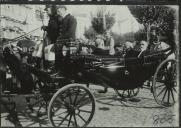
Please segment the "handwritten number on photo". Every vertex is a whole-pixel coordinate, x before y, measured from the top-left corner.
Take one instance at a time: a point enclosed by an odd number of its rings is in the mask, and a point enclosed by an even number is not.
[[[159,115],[154,115],[153,118],[153,124],[155,125],[159,124],[163,124],[167,122],[170,124],[173,122],[173,117],[176,115],[168,114],[161,114]]]

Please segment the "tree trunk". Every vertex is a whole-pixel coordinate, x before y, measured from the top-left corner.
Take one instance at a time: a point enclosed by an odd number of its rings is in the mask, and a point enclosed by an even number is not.
[[[148,23],[147,28],[147,42],[150,43],[149,41],[150,39],[150,25],[151,27],[150,23]]]
[[[105,12],[104,11],[106,10],[103,10],[103,29],[105,32],[106,28],[106,23]]]

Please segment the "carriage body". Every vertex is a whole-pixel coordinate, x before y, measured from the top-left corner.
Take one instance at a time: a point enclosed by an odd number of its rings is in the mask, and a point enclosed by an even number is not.
[[[115,55],[109,55],[102,56],[104,55],[82,54],[77,54],[76,52],[72,52],[70,48],[66,56],[61,56],[62,60],[60,66],[62,66],[64,70],[61,70],[65,76],[70,78],[74,80],[79,83],[91,83],[98,84],[102,85],[103,84],[106,86],[119,90],[123,90],[132,89],[140,87],[142,87],[145,81],[150,79],[154,74],[158,66],[165,58],[165,53],[163,52],[152,53],[147,55],[145,55],[141,58],[124,58],[120,56]]]
[[[71,45],[66,46],[66,51],[61,51],[62,55],[61,56],[59,68],[61,74],[57,78],[56,76],[52,76],[45,71],[39,70],[32,66],[27,64],[21,63],[18,58],[9,47],[5,48],[3,52],[3,60],[9,67],[13,74],[15,74],[21,85],[20,92],[22,94],[27,94],[32,93],[37,83],[40,88],[40,100],[36,102],[40,104],[39,108],[43,108],[48,115],[49,121],[54,127],[65,126],[62,124],[66,119],[70,115],[67,126],[79,127],[83,127],[87,126],[92,119],[95,111],[95,99],[92,93],[83,84],[93,83],[110,87],[117,91],[122,90],[131,90],[142,87],[144,82],[149,79],[153,77],[153,94],[155,99],[158,104],[164,107],[172,106],[175,102],[173,95],[173,89],[176,85],[172,77],[176,68],[174,70],[172,75],[170,68],[165,72],[168,66],[168,62],[173,62],[174,67],[175,67],[175,59],[167,60],[168,54],[166,54],[167,50],[149,54],[145,55],[141,58],[124,58],[120,56],[114,55],[106,56],[108,55],[98,55],[90,54],[86,52],[89,48],[84,46],[83,47]],[[168,90],[168,99],[166,103],[163,101],[163,97],[160,101],[159,96],[167,87],[168,89],[164,92],[164,97]],[[61,112],[62,109],[67,111],[67,114],[61,114],[62,121],[57,122],[57,117],[55,113]],[[162,92],[157,92],[157,77],[160,82],[164,83]],[[170,104],[169,97],[172,93],[173,102]],[[83,117],[79,114],[83,112],[85,113],[85,117]],[[37,77],[36,82],[33,78],[32,74]],[[71,118],[72,117],[76,118],[73,122]],[[160,71],[165,71],[163,72],[160,75]],[[80,125],[77,120],[81,121]],[[40,103],[45,102],[44,105]]]

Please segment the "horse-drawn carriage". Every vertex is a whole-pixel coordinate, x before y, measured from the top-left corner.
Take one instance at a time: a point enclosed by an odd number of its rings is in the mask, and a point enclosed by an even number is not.
[[[177,75],[176,74],[177,61],[174,59],[167,59],[168,55],[173,52],[169,49],[158,52],[145,55],[141,58],[123,58],[118,55],[108,55],[103,56],[91,54],[83,54],[80,50],[84,49],[88,49],[91,47],[89,45],[79,44],[65,41],[62,46],[60,69],[59,67],[60,72],[56,75],[52,75],[44,71],[37,69],[31,65],[25,64],[20,63],[14,54],[12,49],[9,47],[4,48],[3,52],[4,60],[12,72],[12,73],[16,75],[18,80],[20,81],[21,86],[19,94],[33,94],[39,91],[38,93],[46,104],[44,109],[47,109],[48,115],[49,120],[52,125],[56,127],[67,126],[83,127],[87,126],[93,117],[95,110],[95,100],[93,95],[85,85],[88,85],[90,83],[102,85],[113,88],[117,94],[123,98],[136,96],[139,92],[139,88],[143,87],[144,81],[148,81],[153,84],[151,84],[151,90],[156,101],[160,105],[164,107],[168,107],[173,105],[176,101],[177,97],[177,89],[178,87],[176,79]],[[6,96],[11,95],[11,92],[3,92],[1,96]],[[38,114],[42,107],[41,105],[38,110]]]

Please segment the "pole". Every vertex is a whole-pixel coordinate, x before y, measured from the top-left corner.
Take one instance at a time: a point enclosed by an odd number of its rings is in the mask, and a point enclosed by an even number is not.
[[[150,42],[149,43],[150,38],[150,23],[148,23],[147,28],[147,39],[148,45]]]
[[[45,55],[44,50],[46,45],[45,44],[46,40],[45,39],[47,35],[47,34],[44,30],[43,36],[43,40],[42,53],[42,68],[46,67],[45,66]],[[43,25],[44,27],[43,15],[41,9],[39,7],[40,13],[40,18]]]
[[[103,12],[103,30],[106,30],[106,22],[105,13],[106,9],[105,8],[107,7],[104,6],[102,10]]]
[[[10,42],[19,40],[20,39],[29,34],[32,32],[36,31],[37,30],[41,28],[39,27],[29,32],[22,35],[11,40]],[[8,44],[9,42],[8,40],[8,43],[6,42],[2,45],[4,45]]]

